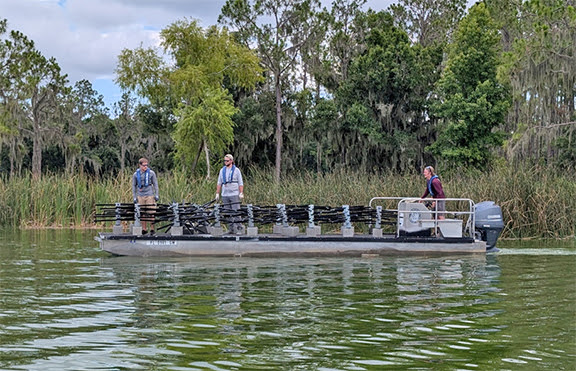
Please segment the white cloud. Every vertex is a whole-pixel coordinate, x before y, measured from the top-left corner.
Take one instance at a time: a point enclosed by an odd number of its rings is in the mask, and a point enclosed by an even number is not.
[[[21,31],[32,40],[45,57],[55,57],[63,72],[68,74],[71,85],[79,80],[86,79],[107,90],[112,90],[113,84],[100,81],[113,79],[118,56],[123,49],[158,45],[158,34],[160,30],[179,19],[188,18],[198,19],[203,27],[216,24],[220,10],[227,0],[0,0],[0,19],[7,18],[9,29]],[[376,10],[385,9],[390,0],[370,0],[367,5]],[[119,95],[117,91],[100,91],[105,97],[108,104],[118,99]]]
[[[202,1],[171,0],[167,1],[127,0],[103,0],[95,1],[69,0],[65,1],[45,0],[0,0],[1,17],[8,19],[9,28],[21,31],[34,41],[38,49],[47,57],[55,57],[64,72],[68,74],[72,83],[81,79],[112,79],[118,56],[123,48],[135,48],[141,45],[146,46],[158,44],[158,33],[162,28],[178,19],[185,17],[200,19],[200,15],[211,24],[215,23],[224,0]]]

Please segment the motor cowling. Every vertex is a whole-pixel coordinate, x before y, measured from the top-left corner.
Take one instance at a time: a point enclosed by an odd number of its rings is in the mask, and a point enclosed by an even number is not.
[[[504,225],[501,207],[492,201],[483,201],[475,205],[475,229],[481,240],[485,241],[487,246],[487,250],[494,248],[499,237],[504,227]]]

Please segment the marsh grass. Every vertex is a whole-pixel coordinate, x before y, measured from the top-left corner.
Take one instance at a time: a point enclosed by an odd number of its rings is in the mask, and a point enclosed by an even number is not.
[[[542,168],[506,168],[502,167],[486,173],[466,171],[457,171],[439,174],[448,197],[470,198],[475,201],[492,200],[502,207],[506,226],[502,236],[509,238],[527,238],[531,237],[562,238],[574,236],[576,225],[576,183],[566,175],[554,173]],[[24,228],[84,228],[95,227],[93,221],[96,204],[122,202],[131,202],[131,173],[127,172],[113,177],[95,180],[85,175],[45,175],[39,180],[32,180],[30,176],[17,177],[10,180],[0,180],[0,225]],[[325,174],[306,172],[288,174],[278,185],[273,181],[273,169],[247,168],[244,173],[245,189],[245,202],[260,205],[274,205],[279,203],[301,205],[311,204],[336,206],[345,205],[367,205],[373,196],[404,196],[419,197],[425,189],[425,180],[418,174],[403,176],[390,173],[375,174],[341,171]],[[183,173],[175,172],[168,174],[159,174],[160,192],[160,202],[190,202],[202,204],[214,199],[216,179],[192,178]]]

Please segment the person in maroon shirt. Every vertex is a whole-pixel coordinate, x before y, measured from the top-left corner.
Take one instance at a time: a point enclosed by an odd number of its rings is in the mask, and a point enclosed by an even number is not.
[[[441,182],[437,175],[434,172],[434,168],[431,166],[426,166],[424,169],[423,174],[427,182],[427,187],[422,197],[420,198],[425,199],[429,194],[432,198],[437,199],[446,198],[442,186]],[[438,213],[438,219],[445,219],[445,201],[439,199],[436,206],[436,201],[433,201],[432,206]]]

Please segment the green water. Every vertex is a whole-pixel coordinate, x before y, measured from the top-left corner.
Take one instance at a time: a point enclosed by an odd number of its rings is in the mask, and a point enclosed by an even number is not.
[[[424,370],[575,370],[576,366],[576,248],[573,242],[501,242],[498,254],[463,256],[401,256],[372,258],[262,259],[247,258],[151,259],[112,257],[100,251],[90,232],[39,231],[3,232],[0,239],[0,370],[384,370],[413,369]]]

